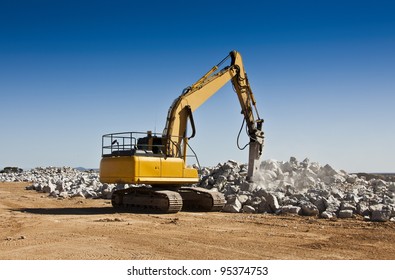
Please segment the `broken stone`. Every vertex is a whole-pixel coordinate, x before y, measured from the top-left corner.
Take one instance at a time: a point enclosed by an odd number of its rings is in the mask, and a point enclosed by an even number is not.
[[[247,213],[254,213],[256,212],[255,208],[249,205],[244,205],[242,208],[242,212]]]
[[[322,197],[318,197],[313,203],[317,208],[320,213],[324,212],[326,209],[325,203],[323,198]]]
[[[56,185],[54,185],[50,180],[47,185],[42,188],[44,189],[42,189],[44,193],[51,193],[55,191],[56,187]]]
[[[300,215],[302,212],[302,208],[298,206],[290,205],[287,205],[283,206],[279,209],[281,210],[280,213],[285,214],[295,214]]]
[[[356,174],[351,174],[353,175],[348,175],[346,179],[347,183],[353,184],[356,183],[356,182],[358,178]]]
[[[242,195],[237,195],[237,197],[241,204],[244,205],[249,199],[250,198],[246,195],[240,194]]]
[[[326,210],[324,211],[336,213],[339,209],[341,202],[335,198],[335,197],[331,195],[326,199],[324,198],[323,200],[326,207]]]
[[[82,191],[79,191],[71,195],[71,197],[78,197],[85,198],[85,197]]]
[[[357,209],[358,208],[350,203],[346,202],[341,202],[340,209],[341,210],[351,210],[352,212],[356,212]]]
[[[357,213],[362,216],[370,216],[369,203],[365,201],[360,201],[357,205],[356,209],[356,213]]]
[[[68,198],[69,196],[70,195],[66,192],[62,192],[58,194],[58,197],[61,198]]]
[[[278,209],[279,211],[280,206],[278,202],[277,197],[272,194],[268,193],[266,197],[266,201],[270,209],[273,213],[277,211]]]
[[[302,215],[309,216],[315,216],[319,214],[319,211],[317,207],[313,204],[309,202],[310,203],[303,203],[301,206],[302,211]]]
[[[242,205],[237,197],[235,197],[233,201],[230,203],[228,202],[224,207],[222,211],[224,212],[237,213],[241,211]]]
[[[371,221],[378,222],[385,222],[390,220],[391,216],[391,211],[387,209],[384,209],[380,210],[373,210],[371,214]]]
[[[244,191],[253,192],[255,190],[256,186],[252,183],[250,183],[246,181],[245,180],[242,184],[241,182],[240,189],[240,190]]]
[[[332,219],[337,217],[335,213],[327,211],[325,211],[321,213],[320,216],[321,218],[328,219]]]
[[[353,210],[340,210],[338,216],[340,218],[352,218],[353,216]]]

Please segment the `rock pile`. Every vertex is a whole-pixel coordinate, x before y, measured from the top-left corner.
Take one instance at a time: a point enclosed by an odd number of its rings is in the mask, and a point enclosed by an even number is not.
[[[22,173],[0,174],[0,181],[7,182],[32,182],[32,184],[25,189],[46,193],[53,197],[67,198],[70,197],[98,198],[110,198],[112,193],[112,189],[116,187],[105,184],[99,183],[99,176],[97,172],[93,171],[82,171],[69,167],[39,167]]]
[[[312,216],[317,216],[328,219],[335,218],[350,218],[356,215],[362,215],[366,220],[377,221],[395,221],[395,183],[373,178],[369,180],[341,170],[335,170],[328,164],[323,166],[316,162],[310,162],[307,158],[300,163],[292,156],[289,161],[266,160],[260,165],[260,170],[254,183],[250,183],[246,180],[247,172],[247,165],[238,163],[230,160],[211,168],[202,168],[200,172],[201,178],[200,187],[217,190],[225,194],[226,204],[223,211],[231,212],[290,214]],[[0,181],[12,182],[17,181],[33,182],[27,189],[46,193],[53,197],[61,198],[76,197],[109,199],[115,189],[122,189],[135,186],[133,185],[124,185],[104,184],[99,181],[99,174],[94,171],[81,171],[68,167],[48,167],[46,168],[37,168],[19,173],[0,173]]]
[[[286,213],[309,216],[317,216],[328,219],[333,218],[350,218],[356,215],[362,215],[366,220],[377,221],[395,221],[395,183],[377,179],[367,180],[341,170],[335,170],[328,164],[323,166],[316,162],[311,162],[307,159],[299,162],[292,156],[289,161],[283,162],[272,160],[262,162],[256,183],[248,183],[246,180],[247,166],[230,161],[210,169],[204,167],[202,174],[201,187],[215,189],[224,193],[227,203],[223,211],[230,212],[269,213],[282,214]]]

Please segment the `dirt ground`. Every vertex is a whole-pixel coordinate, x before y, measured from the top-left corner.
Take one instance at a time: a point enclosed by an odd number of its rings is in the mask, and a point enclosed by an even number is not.
[[[324,220],[313,217],[281,216],[258,214],[246,214],[183,212],[163,215],[157,214],[118,213],[113,210],[109,200],[76,198],[59,200],[49,197],[45,194],[25,190],[26,183],[0,183],[0,259],[4,260],[91,259],[107,260],[122,259],[126,260],[159,259],[173,260],[177,259],[192,260],[233,259],[279,260],[296,259],[368,259],[395,259],[395,222],[381,223],[366,222],[359,219],[335,220]]]

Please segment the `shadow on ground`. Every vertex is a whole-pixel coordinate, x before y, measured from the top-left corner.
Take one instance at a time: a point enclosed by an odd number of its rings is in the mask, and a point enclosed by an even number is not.
[[[12,211],[30,213],[34,214],[49,215],[89,215],[110,214],[114,214],[118,212],[112,207],[89,207],[85,208],[28,208],[12,209]]]
[[[11,211],[18,212],[35,214],[46,215],[94,215],[111,214],[120,213],[143,214],[163,214],[165,215],[170,213],[164,213],[151,209],[132,210],[128,209],[116,209],[112,207],[96,207],[76,208],[72,208],[25,208],[11,209]]]

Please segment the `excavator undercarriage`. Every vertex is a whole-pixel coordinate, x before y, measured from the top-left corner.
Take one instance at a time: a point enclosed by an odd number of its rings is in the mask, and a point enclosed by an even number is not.
[[[221,211],[225,203],[225,199],[222,193],[210,191],[206,189],[195,187],[182,187],[175,190],[165,190],[155,187],[133,187],[123,190],[118,190],[113,193],[111,201],[114,208],[121,210],[137,212],[141,211],[146,212],[171,213],[176,213],[182,210],[187,211]]]

